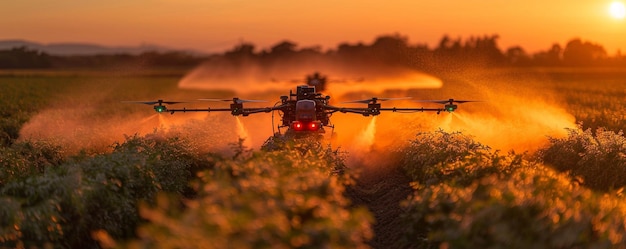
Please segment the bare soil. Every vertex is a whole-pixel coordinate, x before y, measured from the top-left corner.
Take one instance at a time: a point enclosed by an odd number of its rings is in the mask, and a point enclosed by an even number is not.
[[[372,226],[374,237],[369,243],[373,248],[398,248],[397,242],[401,239],[404,233],[404,225],[401,218],[404,211],[400,206],[400,202],[406,199],[412,192],[410,185],[410,179],[398,168],[384,169],[371,170],[361,173],[355,185],[346,187],[346,196],[351,199],[354,206],[363,206],[368,208],[375,218],[375,222]]]

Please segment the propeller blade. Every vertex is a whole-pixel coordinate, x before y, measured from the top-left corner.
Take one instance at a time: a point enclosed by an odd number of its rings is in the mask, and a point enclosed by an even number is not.
[[[470,102],[482,102],[478,100],[459,100],[449,99],[447,100],[415,100],[414,102],[430,103],[447,104],[451,104],[456,103],[460,104]]]
[[[183,103],[187,103],[189,102],[179,101],[168,101],[158,100],[156,101],[120,101],[123,103],[129,103],[144,104],[148,105],[163,104],[174,104]]]
[[[369,99],[365,99],[367,100],[362,100],[346,101],[340,103],[369,103],[373,100]]]
[[[453,102],[461,104],[461,103],[474,102],[481,102],[483,101],[473,100],[454,100]]]
[[[374,97],[370,99],[367,99],[351,101],[341,102],[344,103],[366,103],[364,104],[374,103],[378,101],[383,101],[398,100],[402,100],[411,99],[411,97],[392,98],[380,98]]]
[[[251,100],[235,98],[229,99],[213,99],[209,98],[207,99],[199,99],[197,100],[204,101],[223,102],[233,102],[239,104],[251,102],[257,103],[264,102],[268,102],[264,100]]]

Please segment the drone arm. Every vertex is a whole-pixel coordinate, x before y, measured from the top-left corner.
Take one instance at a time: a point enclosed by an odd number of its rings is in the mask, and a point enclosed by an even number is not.
[[[180,109],[168,109],[166,110],[173,114],[177,112],[219,112],[229,112],[232,110],[229,108],[215,108],[197,109],[191,109],[184,108]]]
[[[266,107],[264,108],[247,108],[243,109],[241,113],[243,116],[247,116],[251,114],[260,113],[266,113],[270,112],[274,110],[274,108],[270,107]]]
[[[417,112],[440,112],[445,110],[441,108],[399,108],[393,107],[391,108],[381,108],[378,110],[383,111],[402,112],[406,111]]]
[[[262,113],[268,113],[277,110],[282,110],[287,107],[289,106],[287,105],[281,105],[272,107],[252,108],[243,108],[239,110],[229,109],[227,110],[230,110],[232,115],[236,116],[239,115],[247,116],[251,114]]]
[[[365,116],[374,115],[379,115],[372,112],[373,109],[367,108],[350,108],[331,106],[328,105],[324,107],[326,108],[324,109],[331,110],[332,113],[336,112],[347,113],[352,113],[361,114]]]
[[[282,105],[274,107],[252,108],[242,108],[240,104],[235,104],[228,108],[210,108],[196,109],[198,108],[192,109],[185,108],[179,109],[169,109],[164,107],[156,111],[161,112],[166,111],[172,114],[179,112],[184,112],[182,113],[189,112],[231,112],[232,115],[236,116],[240,115],[247,116],[250,114],[261,113],[266,113],[270,112],[274,110],[280,110],[286,107],[286,105]]]
[[[404,112],[437,112],[437,114],[443,111],[448,111],[450,112],[454,110],[449,110],[442,108],[399,108],[395,107],[389,108],[350,108],[330,106],[325,106],[326,110],[331,110],[332,112],[353,113],[360,114],[366,116],[374,116],[379,115],[381,111]]]

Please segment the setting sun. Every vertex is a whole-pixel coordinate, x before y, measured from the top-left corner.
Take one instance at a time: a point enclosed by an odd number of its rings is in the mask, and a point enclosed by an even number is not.
[[[626,17],[626,9],[625,5],[621,2],[616,1],[612,3],[611,4],[609,8],[610,15],[614,18],[619,19],[624,19],[622,18]]]

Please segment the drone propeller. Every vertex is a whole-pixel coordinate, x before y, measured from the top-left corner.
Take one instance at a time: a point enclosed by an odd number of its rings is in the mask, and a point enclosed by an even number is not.
[[[170,104],[187,103],[189,102],[179,101],[170,101],[158,100],[156,101],[122,101],[122,103],[134,103],[141,104],[152,105],[159,104],[157,105]]]
[[[433,103],[444,104],[448,104],[452,105],[452,104],[456,103],[460,104],[470,102],[480,102],[482,101],[474,100],[459,100],[450,99],[446,100],[415,100],[415,102],[422,102]]]
[[[250,102],[258,103],[263,102],[268,102],[264,100],[250,100],[235,98],[231,98],[233,99],[197,99],[201,101],[205,101],[224,102],[233,102],[237,104],[247,103]]]
[[[373,97],[373,98],[361,100],[350,101],[342,102],[343,103],[353,103],[376,104],[378,100],[379,101],[383,101],[398,100],[402,100],[411,99],[411,97],[393,98],[381,98]]]
[[[169,109],[164,105],[173,104],[183,103],[187,103],[189,102],[177,101],[165,101],[160,99],[156,101],[121,101],[124,103],[134,103],[139,104],[154,105],[154,110],[159,113],[161,113],[166,111]]]

